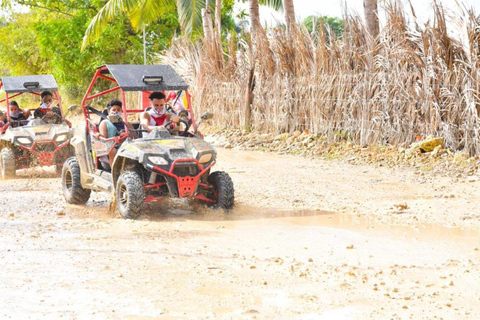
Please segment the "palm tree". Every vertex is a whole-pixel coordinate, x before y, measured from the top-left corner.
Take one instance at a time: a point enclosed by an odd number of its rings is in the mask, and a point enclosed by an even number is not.
[[[249,0],[250,23],[252,44],[251,49],[251,57],[252,63],[250,67],[245,96],[245,103],[244,107],[245,119],[244,127],[249,131],[251,124],[251,108],[253,101],[253,92],[255,85],[255,62],[257,58],[258,48],[259,45],[266,47],[263,51],[268,55],[270,51],[267,44],[268,40],[264,31],[261,26],[259,12],[259,5],[261,4],[269,6],[277,10],[282,8],[282,0]],[[265,58],[270,70],[273,70],[272,56],[270,56]]]
[[[85,33],[82,45],[82,51],[90,43],[99,37],[104,28],[120,14],[125,13],[129,19],[132,26],[136,31],[140,31],[143,25],[156,21],[161,15],[165,8],[176,7],[178,12],[180,26],[184,34],[191,34],[193,30],[197,30],[201,28],[202,24],[202,18],[201,9],[205,8],[206,0],[108,0],[106,4],[101,8],[97,14],[92,20]]]
[[[293,0],[283,0],[283,5],[285,16],[287,30],[293,30],[293,29],[295,26],[295,12],[294,7]]]
[[[249,0],[249,5],[250,21],[251,33],[256,34],[261,26],[259,12],[259,5],[264,5],[273,8],[274,10],[278,10],[283,9],[282,2],[282,0]]]
[[[82,45],[82,50],[99,36],[108,23],[114,20],[120,13],[125,13],[136,31],[140,31],[143,25],[156,21],[161,15],[164,8],[173,6],[177,8],[179,18],[179,22],[183,33],[189,35],[195,30],[199,30],[202,26],[202,9],[204,9],[209,0],[108,0],[92,20],[85,33]],[[281,8],[282,0],[250,0],[261,4],[269,6],[277,10]],[[259,14],[257,9],[256,16],[259,22]],[[221,0],[216,0],[217,6]],[[216,19],[220,14],[216,13]]]
[[[209,0],[206,0],[205,7],[201,9],[202,20],[204,32],[204,40],[205,38],[207,44],[211,44],[213,40],[213,29],[212,24],[210,7]]]
[[[252,34],[257,34],[258,31],[261,26],[260,21],[259,8],[259,4],[258,0],[250,0],[249,3],[250,24]]]
[[[215,9],[215,26],[218,38],[221,39],[221,14],[222,4],[222,0],[216,0]]]
[[[374,39],[378,36],[379,32],[379,25],[378,14],[377,1],[379,0],[365,0],[363,1],[364,5],[364,13],[368,31],[373,39]]]

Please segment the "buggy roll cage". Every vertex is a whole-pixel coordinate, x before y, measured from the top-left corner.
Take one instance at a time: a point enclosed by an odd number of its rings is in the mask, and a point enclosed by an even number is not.
[[[4,105],[6,107],[8,120],[10,120],[10,110],[9,101],[13,98],[21,95],[25,93],[29,93],[33,95],[40,96],[42,91],[51,91],[54,99],[58,102],[58,106],[60,110],[63,119],[64,116],[61,99],[58,90],[58,86],[52,74],[48,75],[38,75],[16,76],[5,76],[0,79],[0,90],[3,88],[5,92],[5,97],[0,100],[0,105]],[[33,111],[37,108],[27,108],[31,111]]]
[[[91,113],[96,114],[86,102],[113,92],[120,91],[121,97],[123,118],[126,123],[128,114],[140,113],[144,111],[143,105],[141,109],[132,109],[127,108],[125,96],[125,91],[152,91],[181,90],[185,91],[188,106],[187,110],[190,116],[193,125],[195,126],[194,114],[191,105],[191,97],[188,91],[188,86],[179,75],[175,72],[171,66],[165,65],[105,65],[98,67],[90,84],[82,100],[82,109],[85,119],[89,124],[86,129],[87,135],[93,127],[96,132],[97,127],[90,117]],[[117,85],[114,87],[94,94],[90,94],[95,84],[98,79],[104,79]],[[109,138],[102,138],[103,141],[114,141],[117,143],[123,140],[130,135],[128,126],[125,126],[125,132],[120,136]]]

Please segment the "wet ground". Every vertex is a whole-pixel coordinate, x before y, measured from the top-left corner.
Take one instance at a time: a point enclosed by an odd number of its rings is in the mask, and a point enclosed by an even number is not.
[[[17,181],[0,181],[0,271],[0,318],[25,319],[32,318],[115,319],[198,318],[315,319],[441,319],[479,319],[480,313],[480,241],[476,212],[468,209],[476,205],[474,194],[477,185],[445,180],[431,181],[415,177],[411,172],[358,166],[285,156],[219,149],[218,169],[230,172],[236,188],[236,207],[228,216],[187,201],[171,201],[149,205],[138,221],[124,221],[111,209],[109,195],[95,193],[85,207],[68,205],[63,200],[59,179],[52,170],[33,170],[20,172]],[[439,191],[454,198],[435,197]],[[408,208],[395,207],[397,203],[406,204]],[[447,191],[440,191],[443,184],[449,187]]]

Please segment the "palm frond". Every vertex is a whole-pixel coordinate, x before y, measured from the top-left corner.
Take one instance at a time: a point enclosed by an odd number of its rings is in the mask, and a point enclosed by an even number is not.
[[[99,37],[105,27],[116,18],[119,14],[127,12],[132,10],[137,7],[142,0],[138,1],[132,0],[109,0],[99,11],[96,15],[92,20],[85,33],[83,40],[81,49],[82,51],[91,43]]]
[[[202,24],[201,9],[205,8],[205,0],[180,0],[182,1],[177,1],[177,5],[179,18],[179,22],[185,34],[187,35],[191,34],[193,30],[201,28]]]
[[[131,24],[133,28],[137,31],[141,29],[143,24],[146,24],[157,21],[167,7],[175,6],[175,0],[141,0],[143,1],[138,1],[138,5],[132,10],[128,12],[128,16]]]
[[[265,6],[267,6],[274,9],[275,10],[283,10],[283,4],[282,0],[259,0],[259,4]]]

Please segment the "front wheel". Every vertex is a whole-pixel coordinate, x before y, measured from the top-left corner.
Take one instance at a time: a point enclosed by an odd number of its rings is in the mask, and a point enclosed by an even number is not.
[[[0,155],[0,174],[2,179],[14,179],[16,174],[16,167],[14,150],[10,147],[6,147],[1,150]]]
[[[210,174],[208,178],[208,182],[212,185],[213,189],[213,199],[216,200],[216,203],[212,204],[212,208],[217,209],[232,210],[234,203],[234,189],[233,182],[227,172],[217,171]]]
[[[116,196],[117,206],[120,213],[123,218],[128,219],[136,219],[140,214],[143,206],[144,200],[144,193],[143,182],[140,176],[137,172],[133,171],[126,171],[119,176],[116,186]]]
[[[67,160],[64,164],[62,170],[62,186],[63,192],[65,199],[68,203],[75,204],[85,204],[88,200],[91,193],[91,189],[84,189],[81,184],[81,175],[79,166],[76,158],[72,157]]]

